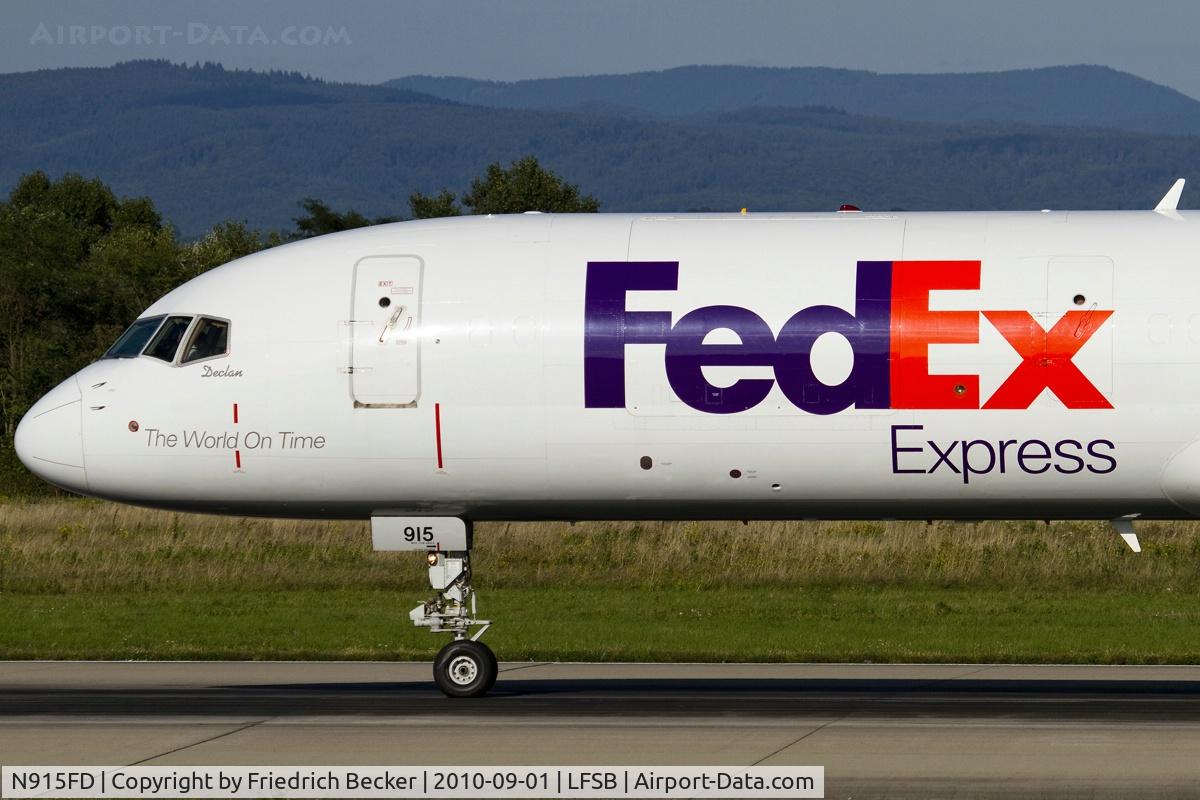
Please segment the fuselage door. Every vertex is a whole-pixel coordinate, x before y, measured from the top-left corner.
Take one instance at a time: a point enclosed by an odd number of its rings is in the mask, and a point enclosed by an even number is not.
[[[372,256],[359,260],[354,269],[353,314],[350,322],[351,338],[351,388],[356,405],[371,407],[416,407],[420,392],[420,310],[423,261],[415,256]]]

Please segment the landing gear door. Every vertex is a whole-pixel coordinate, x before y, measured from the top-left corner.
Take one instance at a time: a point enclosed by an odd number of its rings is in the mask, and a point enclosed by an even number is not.
[[[356,406],[392,408],[416,407],[420,392],[420,310],[423,261],[416,256],[372,256],[359,260],[354,269],[353,314],[350,322],[351,338],[351,389]]]

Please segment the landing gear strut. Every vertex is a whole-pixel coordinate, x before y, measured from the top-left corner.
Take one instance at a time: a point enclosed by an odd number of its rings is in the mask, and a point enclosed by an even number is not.
[[[478,640],[492,624],[489,620],[476,619],[476,596],[471,583],[470,551],[432,552],[426,553],[430,584],[436,593],[434,598],[411,610],[410,618],[416,626],[430,628],[432,632],[450,631],[455,639],[441,650],[434,661],[434,679],[440,689],[449,697],[476,697],[485,694],[495,683],[498,672],[497,659],[490,649]],[[472,627],[479,628],[470,636]]]

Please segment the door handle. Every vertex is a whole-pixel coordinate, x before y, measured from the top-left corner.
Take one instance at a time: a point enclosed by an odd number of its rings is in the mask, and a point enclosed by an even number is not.
[[[399,319],[405,310],[406,306],[400,305],[393,313],[381,332],[378,339],[379,343],[385,343],[389,333],[393,330]]]

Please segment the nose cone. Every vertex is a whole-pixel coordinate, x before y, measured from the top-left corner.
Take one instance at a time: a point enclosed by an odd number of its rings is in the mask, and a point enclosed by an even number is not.
[[[70,491],[85,492],[87,487],[84,465],[81,419],[81,393],[73,376],[52,390],[34,405],[21,420],[15,433],[14,444],[17,455],[25,466],[42,479]]]

